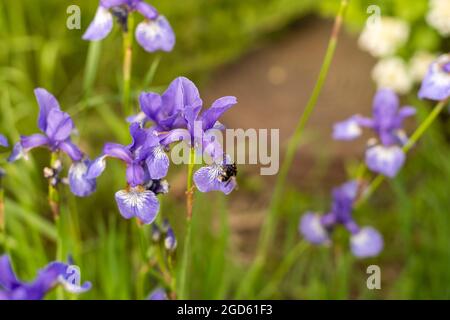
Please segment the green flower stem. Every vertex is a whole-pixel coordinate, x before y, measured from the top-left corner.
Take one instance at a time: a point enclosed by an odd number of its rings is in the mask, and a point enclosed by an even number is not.
[[[134,18],[133,14],[129,14],[128,19],[127,32],[123,32],[123,110],[125,115],[129,115],[134,111],[130,107],[131,82],[132,64],[133,35],[134,25]]]
[[[259,244],[254,262],[246,278],[242,281],[241,286],[238,292],[238,298],[248,294],[249,290],[265,263],[270,245],[273,241],[277,225],[277,220],[280,212],[279,208],[281,203],[287,176],[294,159],[295,154],[299,144],[305,127],[311,115],[314,110],[326,79],[337,45],[339,32],[341,28],[344,15],[348,6],[348,0],[341,0],[339,10],[335,19],[333,29],[329,41],[325,56],[315,85],[309,100],[289,141],[281,168],[276,182],[274,191],[269,210],[269,214],[266,219],[262,229]]]
[[[189,265],[189,261],[191,246],[191,236],[192,222],[193,200],[194,193],[193,182],[193,173],[195,162],[195,149],[191,148],[189,160],[187,180],[186,201],[187,210],[186,223],[186,231],[180,271],[178,294],[178,299],[187,299],[188,293],[186,282],[187,273]]]
[[[4,191],[2,183],[2,179],[0,176],[0,234],[4,234],[5,232],[5,223],[4,198]]]
[[[57,230],[56,251],[56,260],[61,262],[65,260],[63,254],[63,240],[65,236],[63,225],[60,214],[61,213],[60,202],[60,194],[58,188],[58,183],[55,187],[52,183],[51,179],[49,179],[48,188],[48,200],[54,221]],[[59,159],[59,154],[56,152],[52,152],[50,162],[50,168],[55,168]],[[64,300],[64,290],[59,286],[56,290],[56,295],[58,300]]]
[[[419,126],[411,136],[407,143],[403,147],[403,151],[406,153],[410,151],[411,149],[423,135],[435,120],[448,103],[448,99],[440,101],[433,109],[427,117]],[[369,198],[378,188],[382,183],[384,181],[385,177],[381,175],[377,175],[372,181],[359,199],[355,204],[355,208],[357,208]]]
[[[294,248],[291,249],[286,257],[285,256],[281,263],[278,267],[275,272],[272,278],[263,290],[262,290],[259,298],[261,299],[270,298],[270,295],[274,293],[278,288],[280,283],[298,260],[298,259],[305,251],[309,247],[309,243],[305,241],[299,241]]]

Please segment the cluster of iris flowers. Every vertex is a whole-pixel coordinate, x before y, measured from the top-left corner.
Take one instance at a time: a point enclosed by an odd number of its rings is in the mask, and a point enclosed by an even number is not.
[[[337,140],[351,140],[360,136],[363,128],[370,128],[378,138],[369,139],[365,155],[365,161],[367,168],[373,172],[389,178],[395,177],[405,162],[406,156],[403,146],[407,144],[409,140],[403,128],[404,119],[415,114],[415,108],[408,106],[399,108],[399,98],[391,89],[380,89],[376,94],[373,101],[373,114],[371,118],[359,115],[355,115],[344,121],[334,125],[333,132],[333,138]],[[331,241],[331,234],[337,225],[342,225],[350,234],[350,245],[352,253],[357,257],[372,257],[378,255],[383,247],[383,239],[379,232],[371,227],[359,227],[352,217],[352,213],[357,200],[364,192],[364,182],[355,180],[348,182],[333,190],[332,195],[333,200],[330,212],[323,215],[311,212],[305,213],[300,220],[299,231],[308,242],[319,245],[329,245]],[[450,96],[450,54],[444,54],[431,64],[418,93],[419,98],[441,101],[447,100]]]

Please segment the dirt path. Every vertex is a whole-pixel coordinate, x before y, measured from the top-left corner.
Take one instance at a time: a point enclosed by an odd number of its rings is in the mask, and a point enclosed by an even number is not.
[[[226,114],[223,121],[229,128],[279,128],[282,148],[292,132],[312,90],[324,55],[330,31],[332,26],[331,22],[310,18],[304,20],[281,38],[247,55],[240,60],[217,71],[206,89],[205,103],[209,103],[218,97],[231,94],[238,97],[239,104]],[[374,62],[372,58],[358,49],[355,36],[344,32],[340,38],[335,57],[326,83],[318,102],[317,108],[311,118],[304,137],[305,144],[300,148],[290,174],[290,182],[305,190],[319,189],[326,193],[331,186],[342,182],[345,177],[343,159],[360,157],[364,146],[363,138],[357,143],[334,142],[331,138],[332,125],[337,121],[342,120],[355,113],[369,114],[374,88],[370,78],[370,71]],[[255,183],[267,191],[258,197],[245,191],[236,193],[231,197],[232,214],[230,218],[236,235],[245,235],[245,242],[240,236],[235,238],[244,253],[254,246],[248,240],[249,233],[256,236],[265,213],[264,208],[270,195],[272,177],[262,177]],[[257,173],[255,166],[240,166],[240,172],[244,172],[243,178]]]

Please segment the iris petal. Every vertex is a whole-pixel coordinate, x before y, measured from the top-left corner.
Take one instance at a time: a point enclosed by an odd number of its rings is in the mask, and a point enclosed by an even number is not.
[[[381,235],[378,231],[371,227],[364,227],[359,230],[359,232],[353,235],[350,240],[351,249],[353,254],[358,257],[362,258],[375,256],[379,254],[383,248],[383,239]]]
[[[173,31],[167,19],[163,16],[160,16],[154,20],[150,20],[142,22],[137,26],[135,35],[138,43],[148,52],[154,52],[160,50],[168,52],[172,50],[175,44],[175,36]]]
[[[96,41],[104,39],[111,31],[113,26],[113,17],[111,13],[103,6],[99,6],[97,10],[94,18],[87,30],[84,34],[82,38],[86,40]]]
[[[365,159],[366,163],[370,170],[384,175],[391,178],[394,177],[404,164],[405,159],[405,155],[401,148],[397,146],[384,146],[378,145],[367,149]]]
[[[119,210],[121,214],[125,219],[129,219],[135,217],[139,218],[143,223],[148,224],[153,222],[158,212],[159,208],[159,202],[157,198],[153,192],[146,190],[141,187],[135,187],[128,190],[121,190],[116,193],[115,197]]]

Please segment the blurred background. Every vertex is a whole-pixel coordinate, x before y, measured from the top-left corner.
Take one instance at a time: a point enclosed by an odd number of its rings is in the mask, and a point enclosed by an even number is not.
[[[439,119],[411,153],[405,167],[395,179],[384,183],[375,195],[354,214],[358,222],[375,226],[385,237],[385,249],[378,258],[356,260],[349,251],[347,234],[338,232],[334,246],[328,248],[305,246],[294,260],[292,250],[301,239],[297,231],[300,217],[307,210],[323,212],[329,209],[331,188],[344,182],[353,175],[364,153],[364,138],[354,143],[335,142],[331,138],[332,124],[356,113],[369,115],[378,79],[372,75],[373,68],[382,58],[373,56],[358,45],[358,38],[369,16],[368,5],[378,4],[382,15],[394,17],[409,26],[407,38],[394,55],[409,65],[418,51],[436,55],[450,50],[449,35],[427,20],[434,1],[422,0],[351,0],[330,72],[289,175],[289,183],[280,213],[281,221],[269,260],[246,298],[302,299],[450,298],[450,173],[449,122],[447,113]],[[240,103],[225,115],[223,122],[230,128],[279,128],[282,148],[292,133],[315,83],[325,51],[339,0],[177,0],[173,1],[155,0],[150,3],[168,18],[177,36],[174,52],[147,54],[135,43],[132,78],[133,104],[138,108],[137,97],[142,90],[162,92],[176,76],[187,76],[198,84],[205,106],[224,95],[235,95]],[[37,133],[36,119],[38,110],[33,93],[34,87],[43,87],[55,94],[64,110],[72,115],[78,130],[76,140],[92,159],[100,154],[104,141],[129,142],[128,126],[121,111],[122,52],[120,30],[116,25],[113,32],[101,43],[86,42],[80,38],[96,12],[97,1],[79,0],[0,0],[0,131],[15,143],[21,134]],[[227,197],[220,194],[196,194],[193,226],[193,252],[188,276],[190,297],[202,299],[235,298],[241,280],[254,256],[260,229],[266,215],[275,177],[260,176],[257,166],[239,166],[239,189]],[[136,271],[139,266],[138,238],[131,223],[121,218],[114,203],[114,192],[124,187],[124,172],[122,164],[110,161],[106,173],[99,179],[97,192],[88,198],[74,198],[66,189],[63,195],[66,214],[65,227],[73,242],[67,243],[64,252],[72,254],[81,267],[83,279],[91,280],[95,288],[79,298],[119,299],[138,298]],[[46,150],[37,150],[25,161],[4,165],[8,174],[5,182],[7,235],[0,239],[12,254],[17,272],[25,279],[31,279],[37,270],[54,258],[56,233],[47,203],[46,183],[41,170],[49,162]],[[171,184],[171,192],[162,198],[161,217],[168,217],[178,236],[180,249],[184,232],[185,168],[172,165],[168,179]],[[411,132],[432,106],[416,98],[417,86],[412,79],[408,90],[402,90],[402,102],[418,107],[418,116],[407,125]],[[382,290],[368,290],[366,268],[372,264],[380,265],[382,273]],[[81,30],[66,29],[67,7],[73,3],[81,8]],[[149,293],[158,283],[149,276],[140,291]]]

